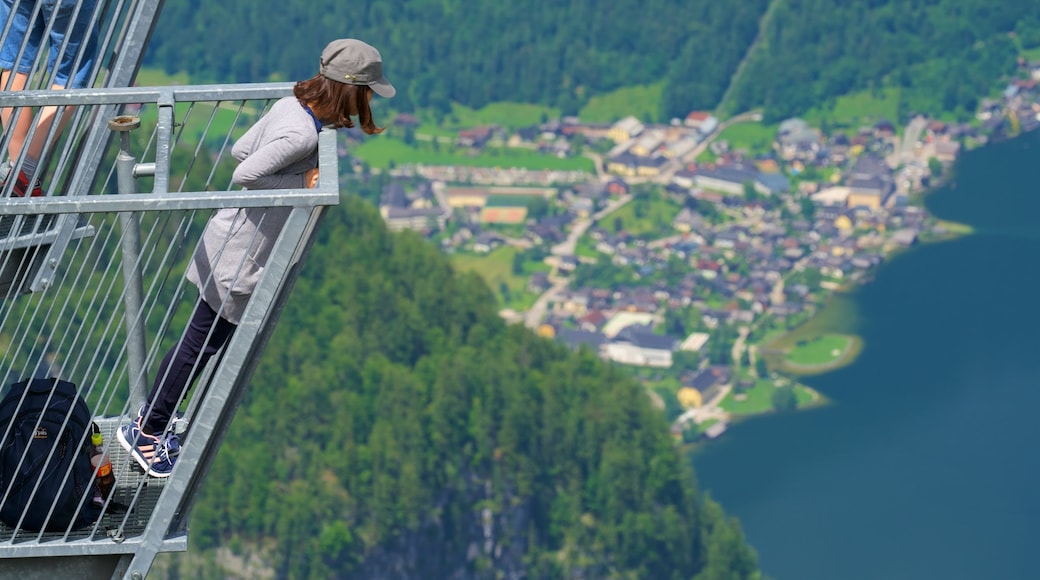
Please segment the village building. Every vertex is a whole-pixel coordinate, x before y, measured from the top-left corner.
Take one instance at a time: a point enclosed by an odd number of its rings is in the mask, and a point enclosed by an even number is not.
[[[847,185],[850,189],[847,204],[850,208],[862,207],[874,210],[879,209],[885,205],[889,196],[895,189],[894,181],[891,170],[880,156],[872,153],[864,153],[858,157],[846,180]]]
[[[624,143],[641,134],[645,127],[635,116],[628,116],[615,123],[608,132],[608,137],[616,143]]]
[[[432,191],[431,183],[422,182],[411,195],[399,181],[392,181],[382,192],[379,208],[380,214],[389,229],[393,231],[408,229],[426,233],[444,228],[450,215],[450,208],[441,207]]]
[[[609,342],[602,347],[602,351],[605,358],[623,364],[668,368],[672,366],[672,354],[678,342],[673,336],[655,334],[647,327],[639,325],[632,325],[623,329]]]

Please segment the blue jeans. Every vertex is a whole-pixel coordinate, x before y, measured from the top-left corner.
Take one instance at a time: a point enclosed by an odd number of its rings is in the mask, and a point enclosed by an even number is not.
[[[54,74],[51,85],[61,85],[67,88],[82,88],[88,85],[97,55],[98,33],[97,27],[93,20],[98,0],[1,0],[0,5],[0,22],[10,22],[10,28],[0,48],[0,68],[30,75],[46,34],[50,42],[46,70]],[[16,58],[19,65],[15,70]]]

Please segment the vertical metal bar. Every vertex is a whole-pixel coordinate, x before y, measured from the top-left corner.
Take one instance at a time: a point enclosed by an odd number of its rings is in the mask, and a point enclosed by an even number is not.
[[[169,193],[170,159],[172,152],[172,136],[174,124],[175,97],[173,91],[163,89],[158,100],[158,119],[156,140],[155,171],[153,193]]]
[[[118,51],[110,67],[105,86],[110,87],[130,87],[136,77],[146,47],[157,21],[165,0],[147,0],[136,4]],[[94,181],[111,133],[106,128],[108,119],[116,114],[119,106],[114,104],[98,107],[95,112],[93,127],[82,144],[77,157],[78,161],[69,181],[67,195],[87,195]],[[61,215],[55,220],[59,235],[49,249],[32,281],[28,286],[31,291],[40,291],[48,286],[72,237],[77,216],[73,214]]]
[[[146,396],[145,387],[145,359],[146,353],[144,320],[142,314],[143,295],[140,266],[141,247],[140,240],[140,216],[135,212],[121,212],[119,216],[121,224],[122,273],[125,286],[124,302],[125,310],[124,317],[127,335],[126,346],[131,404],[137,406],[144,402]],[[120,147],[116,160],[118,190],[120,194],[136,194],[135,171],[136,159],[130,151],[130,132],[140,126],[140,118],[122,116],[109,120],[109,128],[120,135]]]

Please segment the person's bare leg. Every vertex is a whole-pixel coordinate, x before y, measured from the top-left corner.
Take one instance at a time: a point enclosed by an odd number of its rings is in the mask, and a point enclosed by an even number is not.
[[[16,116],[14,108],[3,108],[0,112],[0,119],[5,130],[9,135],[7,146],[9,157],[12,161],[16,161],[20,155],[25,143],[25,139],[31,126],[33,116],[30,111],[19,111]],[[11,84],[9,90],[14,91],[23,90],[28,82],[28,75],[24,73],[15,73],[11,80],[11,70],[4,70],[0,75],[0,87],[7,89],[9,81]],[[12,117],[16,126],[11,127]]]
[[[62,107],[50,106],[41,108],[36,120],[36,129],[25,157],[35,160],[40,159],[50,134],[52,125],[55,121],[55,117],[59,117],[58,111]],[[53,137],[54,141],[60,137],[71,116],[73,108],[65,106],[58,120],[58,125]],[[52,90],[65,90],[65,85],[52,85]],[[22,146],[24,146],[24,140],[28,132],[28,124],[26,132],[22,134]]]
[[[5,129],[14,124],[9,136],[7,144],[8,157],[13,165],[17,166],[21,163],[20,167],[29,179],[33,179],[33,174],[38,174],[37,167],[46,145],[56,117],[60,117],[52,141],[60,136],[71,116],[72,108],[66,106],[59,116],[60,107],[52,106],[42,108],[35,117],[36,127],[31,140],[27,147],[26,140],[35,120],[31,109],[18,111],[14,108],[5,108],[0,111],[0,119]],[[28,82],[28,75],[16,72],[11,80],[11,71],[5,70],[0,73],[0,87],[7,87],[11,81],[10,90],[24,90]],[[65,85],[54,84],[51,90],[65,90]]]

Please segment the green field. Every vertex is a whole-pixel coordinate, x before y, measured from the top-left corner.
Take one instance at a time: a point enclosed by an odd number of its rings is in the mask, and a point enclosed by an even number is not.
[[[438,137],[454,139],[460,129],[489,125],[500,126],[510,131],[538,125],[548,120],[557,118],[561,115],[557,109],[540,105],[504,102],[490,104],[480,109],[474,109],[458,104],[452,104],[452,110],[448,115],[438,114],[427,111],[420,111],[415,114],[420,123],[415,132],[417,139],[428,140],[433,137]],[[400,135],[399,129],[391,126],[388,130],[388,134],[396,136]]]
[[[489,147],[479,154],[474,154],[468,150],[443,146],[436,148],[426,143],[407,144],[402,140],[385,136],[379,138],[369,139],[353,149],[351,153],[375,168],[384,169],[388,168],[393,164],[455,165],[500,168],[523,168],[533,170],[569,170],[590,172],[594,170],[593,160],[584,157],[570,158],[561,158],[526,149]]]
[[[841,335],[823,335],[813,340],[802,343],[791,350],[787,356],[787,361],[792,364],[802,366],[814,366],[831,364],[842,358],[853,343],[853,337]]]
[[[810,341],[827,334],[854,335],[861,321],[855,300],[847,295],[839,293],[830,296],[824,306],[811,318],[804,324],[767,343],[763,343],[761,347],[771,351],[788,351],[794,348],[799,341],[805,340]]]
[[[450,256],[451,262],[457,271],[473,271],[482,277],[497,297],[500,305],[520,311],[529,309],[538,296],[527,292],[526,287],[530,274],[536,271],[548,271],[549,267],[543,264],[524,263],[524,275],[515,275],[512,271],[513,259],[517,252],[517,248],[506,245],[498,248],[487,254],[465,254],[457,253]],[[501,288],[503,283],[509,288],[510,300],[505,300]]]
[[[770,151],[777,132],[778,125],[767,125],[756,122],[738,123],[729,126],[719,135],[718,140],[728,142],[732,150],[745,150],[751,153],[757,153]]]
[[[837,98],[834,102],[811,109],[802,118],[817,128],[828,122],[832,127],[846,127],[855,129],[862,125],[872,124],[882,119],[895,123],[899,121],[898,110],[901,90],[897,87],[887,87],[880,90],[863,90]]]
[[[773,379],[761,379],[756,381],[755,385],[743,393],[747,397],[742,400],[737,400],[734,393],[730,392],[720,404],[723,409],[735,416],[747,416],[773,412],[772,397],[776,390]],[[794,387],[799,409],[820,403],[820,397],[810,388],[800,384],[795,384]]]
[[[583,123],[613,123],[627,116],[634,116],[644,121],[657,119],[659,115],[661,98],[663,89],[663,82],[651,85],[621,88],[605,95],[592,97],[586,105],[577,114]]]
[[[585,235],[578,239],[575,248],[575,255],[579,257],[592,258],[598,258],[600,254],[595,248],[596,241],[589,236]]]
[[[653,193],[647,200],[634,199],[599,222],[600,227],[613,234],[618,232],[616,225],[620,224],[622,229],[636,236],[651,235],[665,235],[672,231],[671,222],[682,208],[676,203],[658,193]]]
[[[451,123],[446,123],[445,127],[449,129],[469,128],[484,125],[497,125],[510,129],[516,129],[539,125],[547,120],[559,118],[560,114],[558,109],[538,105],[502,102],[490,104],[480,109],[472,109],[455,103],[452,108]]]
[[[782,367],[784,371],[798,375],[807,375],[818,374],[838,368],[852,362],[862,350],[863,344],[861,339],[855,336],[845,335],[825,334],[806,341],[801,341],[788,351],[782,360]]]

